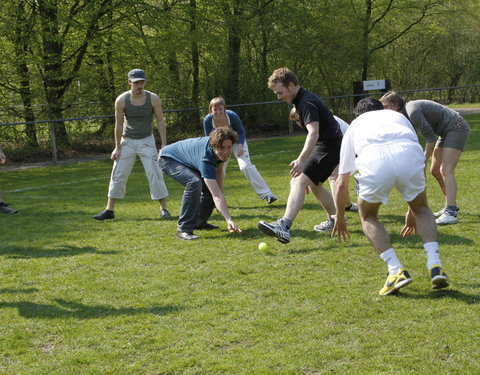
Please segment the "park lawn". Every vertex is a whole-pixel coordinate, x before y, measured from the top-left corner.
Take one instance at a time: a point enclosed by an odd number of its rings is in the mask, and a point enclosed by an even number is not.
[[[386,268],[361,231],[357,214],[348,213],[351,241],[344,243],[312,231],[313,226],[324,220],[325,214],[309,195],[292,229],[292,240],[287,246],[261,234],[256,227],[258,220],[274,220],[282,216],[289,190],[288,163],[295,158],[303,144],[303,137],[267,139],[248,142],[253,161],[280,200],[270,206],[258,199],[232,160],[229,165],[225,189],[232,216],[243,230],[242,234],[227,233],[224,220],[216,213],[210,221],[221,226],[221,230],[200,233],[199,241],[185,242],[174,237],[183,188],[167,177],[169,208],[175,220],[165,221],[158,219],[158,203],[149,201],[148,184],[138,161],[129,181],[126,200],[117,203],[115,220],[99,222],[90,218],[105,206],[111,160],[0,173],[0,185],[7,201],[22,214],[0,216],[0,374],[347,374],[478,374],[480,370],[480,305],[479,217],[478,205],[480,148],[480,116],[468,116],[473,132],[458,167],[460,224],[438,228],[442,259],[452,284],[447,290],[431,291],[425,265],[424,252],[417,235],[404,239],[399,235],[406,207],[397,193],[392,193],[391,202],[381,209],[381,217],[392,236],[393,245],[415,281],[396,296],[381,297],[377,295],[385,280]],[[433,179],[429,177],[429,201],[434,211],[443,207],[441,194]],[[264,240],[270,248],[259,252],[257,245]]]

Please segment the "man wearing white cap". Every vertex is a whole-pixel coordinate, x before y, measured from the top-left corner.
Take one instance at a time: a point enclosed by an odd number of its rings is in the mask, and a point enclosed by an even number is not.
[[[117,199],[122,199],[125,195],[128,178],[138,155],[141,160],[149,182],[151,199],[160,201],[160,217],[166,219],[170,217],[166,204],[166,199],[168,191],[164,182],[162,173],[156,161],[158,152],[153,134],[153,115],[155,115],[157,125],[161,140],[161,148],[167,145],[166,127],[160,98],[155,93],[145,90],[146,75],[142,69],[133,69],[128,74],[128,83],[131,89],[118,96],[115,102],[115,147],[110,157],[114,162],[108,193],[108,199],[106,209],[92,217],[97,220],[114,219],[114,206]]]

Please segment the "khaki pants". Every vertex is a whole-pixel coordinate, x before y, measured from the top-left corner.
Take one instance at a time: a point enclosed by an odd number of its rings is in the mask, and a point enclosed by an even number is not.
[[[134,139],[122,138],[120,153],[120,157],[114,163],[108,193],[108,197],[116,199],[121,199],[125,197],[126,189],[128,178],[135,163],[137,155],[139,156],[142,163],[149,183],[151,200],[159,200],[168,196],[168,191],[164,181],[162,172],[157,163],[157,155],[158,153],[153,135],[143,139]]]

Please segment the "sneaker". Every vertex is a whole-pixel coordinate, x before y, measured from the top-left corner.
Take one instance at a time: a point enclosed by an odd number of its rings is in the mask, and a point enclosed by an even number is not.
[[[171,215],[168,210],[164,209],[162,209],[160,213],[160,218],[163,219],[171,219]]]
[[[264,221],[260,221],[257,225],[258,229],[259,229],[265,234],[274,237],[276,237],[278,241],[285,244],[289,243],[290,239],[290,229],[284,228],[282,224],[278,222],[268,223]]]
[[[273,195],[269,195],[271,196],[268,196],[265,198],[268,204],[271,204],[278,200],[279,199],[275,196]]]
[[[438,218],[446,211],[446,207],[445,207],[441,210],[433,213],[433,214],[435,218]],[[459,208],[457,205],[456,211],[456,215],[458,215],[460,212]]]
[[[98,220],[112,219],[115,218],[114,211],[105,209],[100,213],[92,217],[95,219]]]
[[[439,225],[446,225],[459,223],[456,215],[452,215],[449,211],[445,210],[443,214],[439,217],[436,220],[436,224]]]
[[[393,276],[388,275],[386,282],[383,288],[379,291],[379,295],[388,295],[397,292],[401,288],[409,284],[413,281],[410,276],[408,272],[402,267],[397,274]]]
[[[345,206],[345,211],[352,212],[358,212],[358,205],[356,203],[352,203],[350,206],[346,207]]]
[[[329,217],[327,220],[319,224],[314,226],[314,231],[321,232],[330,232],[333,230],[335,222],[333,218]]]
[[[207,223],[204,224],[199,226],[195,226],[195,229],[198,230],[214,230],[219,228],[219,226],[212,224],[211,224],[207,222]]]
[[[445,288],[449,286],[447,274],[443,271],[441,266],[437,265],[433,265],[430,270],[432,289],[440,289]]]
[[[0,205],[0,212],[5,214],[9,214],[18,213],[18,210],[10,208],[7,206],[9,205],[4,202],[1,202]]]
[[[192,232],[185,232],[177,231],[176,236],[178,239],[190,241],[191,240],[195,240],[199,238],[200,237],[196,235]]]

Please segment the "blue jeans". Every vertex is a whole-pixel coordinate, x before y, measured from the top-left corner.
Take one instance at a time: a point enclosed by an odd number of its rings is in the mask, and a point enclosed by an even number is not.
[[[214,205],[213,199],[209,190],[198,171],[184,165],[171,158],[161,156],[158,160],[160,167],[164,173],[185,187],[182,200],[182,205],[179,216],[178,227],[178,231],[192,233],[196,227],[200,227],[207,223],[213,211]]]

